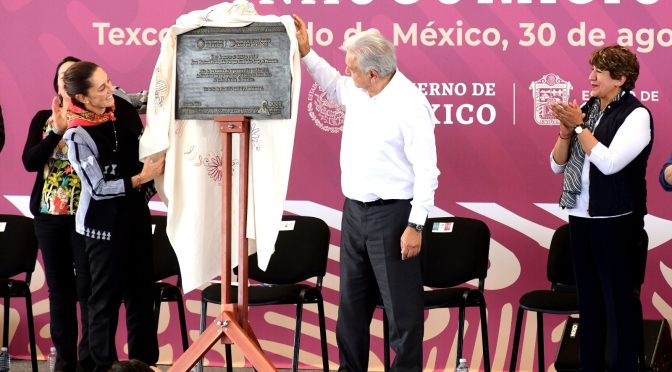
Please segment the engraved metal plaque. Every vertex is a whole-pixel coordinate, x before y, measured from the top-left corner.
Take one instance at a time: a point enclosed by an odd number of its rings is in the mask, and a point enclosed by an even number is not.
[[[188,119],[209,120],[218,115],[234,116],[240,115],[258,119],[290,119],[290,92],[291,88],[290,41],[283,23],[256,23],[242,27],[202,27],[177,36],[177,50],[176,71],[177,87],[175,116],[179,120]]]

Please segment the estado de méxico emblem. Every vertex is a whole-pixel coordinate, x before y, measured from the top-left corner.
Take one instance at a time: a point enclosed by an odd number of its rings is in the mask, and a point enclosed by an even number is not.
[[[534,103],[534,118],[536,123],[540,125],[559,125],[560,123],[553,115],[549,107],[551,103],[560,101],[565,102],[569,101],[570,92],[573,88],[570,82],[562,79],[556,74],[550,73],[543,76],[538,80],[531,83],[530,88],[532,92]]]

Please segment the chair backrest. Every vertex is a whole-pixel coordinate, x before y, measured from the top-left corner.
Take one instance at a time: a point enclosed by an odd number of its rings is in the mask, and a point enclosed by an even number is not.
[[[559,285],[566,286],[575,286],[575,276],[572,261],[569,225],[565,224],[557,229],[553,235],[548,256],[547,269],[547,277],[554,287]],[[640,286],[644,283],[646,263],[648,251],[648,234],[642,228],[636,249],[632,252],[634,256],[630,258],[634,265],[636,283]]]
[[[474,279],[480,279],[480,286],[487,275],[490,240],[490,231],[488,227],[483,221],[471,218],[459,217],[441,217],[439,218],[428,218],[425,224],[425,232],[423,236],[421,256],[423,264],[423,285],[435,288],[443,288],[452,287]]]
[[[30,274],[34,271],[37,257],[38,245],[34,230],[33,219],[25,216],[0,214],[0,278],[9,278],[21,273],[26,273],[27,277],[26,281],[30,281]]]
[[[153,215],[151,218],[153,229],[152,241],[153,259],[153,277],[155,281],[165,279],[175,275],[180,276],[180,268],[178,260],[171,244],[166,233],[167,216],[157,216]]]
[[[319,218],[307,216],[286,216],[281,217],[288,225],[293,225],[293,227],[280,231],[275,246],[275,251],[271,257],[266,271],[262,271],[258,266],[256,253],[249,257],[249,278],[266,284],[286,284],[297,283],[313,277],[322,278],[326,273],[330,235],[330,230],[327,224]]]
[[[575,278],[572,260],[569,225],[565,224],[556,229],[552,238],[548,255],[547,264],[547,278],[552,284],[552,289],[559,285],[571,287],[575,287]]]

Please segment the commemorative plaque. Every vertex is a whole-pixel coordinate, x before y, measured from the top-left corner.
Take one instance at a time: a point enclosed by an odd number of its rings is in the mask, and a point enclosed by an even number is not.
[[[233,116],[241,115],[257,119],[290,119],[290,92],[291,88],[290,41],[284,25],[280,23],[257,23],[241,27],[201,27],[177,36],[176,78],[177,82],[176,107],[175,115],[178,120],[192,119],[209,120],[218,115]]]

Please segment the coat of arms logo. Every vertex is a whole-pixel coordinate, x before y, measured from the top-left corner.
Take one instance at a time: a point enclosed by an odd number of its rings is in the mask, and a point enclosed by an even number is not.
[[[570,92],[573,88],[571,83],[560,78],[557,74],[550,73],[543,76],[538,80],[531,83],[530,88],[532,92],[534,103],[534,118],[536,123],[540,125],[560,125],[559,120],[555,119],[549,107],[549,104],[560,101],[565,102],[569,101]]]
[[[308,113],[312,121],[321,129],[329,133],[338,133],[342,131],[345,113],[345,108],[334,101],[330,100],[327,95],[317,83],[314,83],[308,93],[308,106],[307,104]]]

